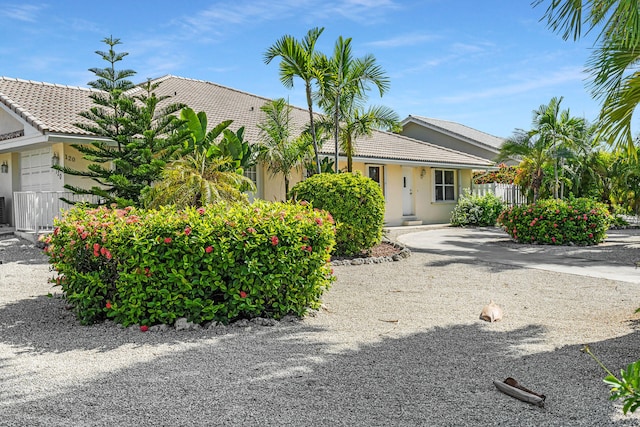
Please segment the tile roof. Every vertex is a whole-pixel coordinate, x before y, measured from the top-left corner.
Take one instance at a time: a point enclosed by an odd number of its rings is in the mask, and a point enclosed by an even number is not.
[[[6,105],[42,132],[60,133],[75,135],[89,135],[73,125],[82,120],[78,113],[89,109],[93,104],[88,95],[96,90],[91,89],[0,77],[0,102]],[[206,81],[168,75],[151,81],[161,83],[155,91],[157,95],[169,95],[170,99],[166,102],[186,104],[196,112],[206,111],[209,129],[225,120],[234,120],[230,128],[235,129],[245,125],[245,138],[252,143],[259,140],[259,130],[257,126],[265,117],[260,107],[271,100],[269,99]],[[357,158],[374,161],[415,162],[438,164],[459,165],[463,167],[491,166],[493,164],[485,159],[388,132],[374,131],[371,137],[361,138],[356,141]],[[306,109],[294,107],[292,111],[292,121],[300,131],[308,122],[308,113]],[[322,148],[322,153],[329,155],[334,153],[333,144],[330,140]],[[128,92],[133,95],[142,94],[144,89],[138,87]]]
[[[92,89],[2,77],[0,77],[0,101],[34,127],[42,132],[60,133],[76,135],[88,135],[89,133],[76,127],[73,123],[88,122],[78,115],[79,112],[89,110],[93,104],[88,94],[98,91]]]
[[[418,124],[426,125],[431,128],[436,128],[440,130],[443,130],[448,133],[457,135],[479,144],[484,145],[496,150],[499,149],[504,141],[504,139],[455,122],[419,116],[411,115],[402,122],[413,121]]]

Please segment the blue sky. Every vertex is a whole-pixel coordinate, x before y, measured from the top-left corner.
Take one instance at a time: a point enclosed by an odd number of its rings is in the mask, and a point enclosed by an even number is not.
[[[122,40],[119,51],[130,52],[119,67],[136,70],[135,83],[168,74],[209,81],[268,98],[288,97],[292,104],[305,108],[304,91],[300,81],[289,91],[279,82],[277,61],[267,65],[262,61],[265,50],[285,33],[300,38],[312,27],[326,27],[316,47],[329,55],[338,36],[351,37],[355,57],[373,53],[390,78],[392,88],[383,98],[371,92],[370,103],[392,107],[402,119],[410,114],[455,121],[497,136],[507,137],[517,128],[530,129],[532,111],[555,96],[564,96],[562,107],[570,109],[572,115],[596,120],[599,104],[591,98],[586,82],[585,64],[593,39],[565,42],[539,21],[545,9],[541,6],[534,9],[528,0],[421,0],[349,0],[343,1],[279,0],[265,1],[249,0],[215,1],[115,0],[99,2],[89,0],[41,1],[0,0],[0,76],[79,86],[85,86],[94,77],[87,69],[106,65],[94,52],[107,48],[100,40],[111,35]]]

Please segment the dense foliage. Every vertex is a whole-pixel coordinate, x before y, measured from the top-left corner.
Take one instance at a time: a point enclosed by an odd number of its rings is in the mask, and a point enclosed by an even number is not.
[[[452,213],[450,223],[455,226],[494,226],[500,214],[505,206],[504,202],[498,197],[491,193],[481,196],[477,196],[466,194],[460,197]]]
[[[568,244],[587,245],[593,245],[603,241],[610,223],[611,217],[607,209],[606,205],[587,198],[565,200],[553,199],[545,199],[529,205],[515,206],[503,211],[498,218],[498,223],[516,242],[564,245]]]
[[[180,212],[170,207],[147,211],[134,209],[74,208],[66,213],[46,241],[50,261],[57,272],[57,281],[81,322],[89,324],[109,318],[124,325],[173,324],[177,318],[184,317],[195,323],[214,321],[225,323],[241,318],[264,317],[279,318],[288,314],[303,315],[310,308],[318,308],[320,295],[327,289],[333,279],[328,260],[335,241],[333,220],[329,214],[300,204],[257,202],[251,205],[220,203],[201,208],[188,208]]]
[[[180,130],[181,122],[175,115],[184,105],[163,103],[168,97],[155,95],[158,84],[147,83],[138,89],[127,78],[135,74],[133,70],[116,70],[114,66],[128,54],[115,52],[113,48],[121,42],[111,37],[103,40],[110,49],[106,52],[95,52],[108,62],[107,68],[91,68],[97,79],[88,84],[97,90],[89,95],[94,104],[89,110],[79,113],[86,121],[75,124],[79,128],[91,133],[100,139],[88,145],[72,144],[90,163],[86,170],[78,170],[62,165],[52,167],[66,174],[89,178],[96,184],[89,188],[65,184],[65,188],[77,194],[94,195],[102,201],[98,204],[108,205],[115,203],[122,207],[132,205],[139,206],[141,192],[159,178],[168,159],[187,137],[187,133]]]
[[[475,184],[499,183],[504,184],[513,184],[515,180],[517,172],[517,167],[513,166],[509,166],[501,162],[498,166],[498,170],[494,170],[485,172],[480,172],[474,173],[473,180]]]
[[[316,174],[292,187],[290,196],[300,201],[310,201],[314,207],[326,210],[332,214],[336,222],[336,246],[335,253],[339,255],[354,255],[370,249],[381,241],[384,221],[385,203],[384,197],[378,184],[372,180],[357,173],[326,174],[328,173]]]

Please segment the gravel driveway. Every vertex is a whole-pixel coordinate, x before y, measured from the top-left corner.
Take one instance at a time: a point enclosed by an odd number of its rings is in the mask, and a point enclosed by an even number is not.
[[[241,326],[193,331],[142,332],[107,323],[87,327],[79,325],[47,279],[52,276],[45,258],[35,248],[17,239],[0,240],[0,403],[0,426],[185,426],[575,426],[640,425],[640,414],[623,416],[619,404],[609,402],[601,368],[579,349],[587,343],[614,372],[640,358],[639,318],[640,294],[639,284],[540,270],[422,251],[399,262],[334,268],[338,279],[323,299],[323,309],[300,321],[281,322],[274,326],[259,326],[249,322]],[[513,377],[526,387],[547,396],[544,409],[530,405],[498,392],[492,381]],[[504,308],[504,320],[490,324],[478,319],[481,309],[491,298]],[[635,250],[619,245],[619,251]]]

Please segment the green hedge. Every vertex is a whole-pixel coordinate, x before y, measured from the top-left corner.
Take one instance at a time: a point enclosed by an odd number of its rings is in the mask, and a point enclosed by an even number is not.
[[[586,245],[593,245],[602,242],[606,237],[611,218],[606,206],[602,203],[586,198],[580,198],[567,200],[545,199],[533,204],[510,208],[504,211],[498,219],[498,223],[517,242],[563,245],[569,244]]]
[[[173,324],[177,318],[185,317],[194,324],[215,321],[225,323],[242,318],[264,317],[279,318],[287,314],[304,315],[308,308],[318,308],[321,294],[327,289],[334,278],[328,261],[335,242],[333,223],[330,214],[297,204],[257,202],[253,204],[220,204],[177,211],[169,207],[147,211],[132,209],[92,209],[74,208],[57,221],[55,230],[46,240],[46,250],[58,275],[56,280],[82,323],[89,324],[109,318],[124,325]]]
[[[295,185],[291,190],[289,196],[300,201],[308,201],[315,207],[330,212],[336,222],[336,242],[335,255],[353,255],[365,252],[381,242],[384,222],[385,202],[382,192],[378,184],[369,178],[362,176],[359,172],[349,173],[332,174],[328,173],[317,174]]]
[[[474,196],[467,193],[460,197],[452,213],[450,221],[453,226],[493,226],[496,224],[498,217],[505,207],[504,202],[498,197],[491,193],[481,196]]]

